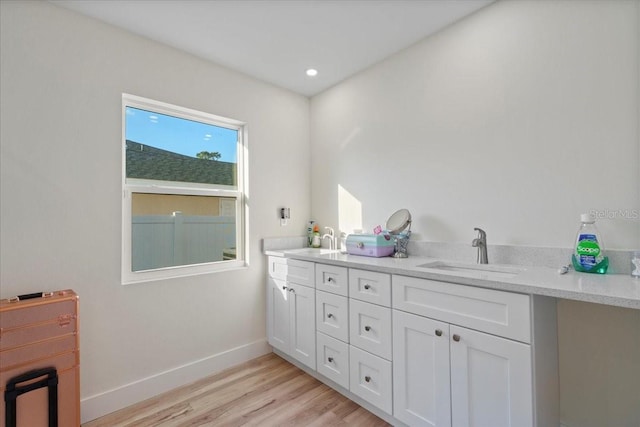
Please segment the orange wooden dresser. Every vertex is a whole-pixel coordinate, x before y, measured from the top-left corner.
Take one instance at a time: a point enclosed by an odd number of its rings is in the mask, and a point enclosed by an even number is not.
[[[0,427],[78,427],[80,423],[79,366],[78,295],[72,289],[49,293],[25,295],[0,301],[0,389],[3,399],[0,409]]]

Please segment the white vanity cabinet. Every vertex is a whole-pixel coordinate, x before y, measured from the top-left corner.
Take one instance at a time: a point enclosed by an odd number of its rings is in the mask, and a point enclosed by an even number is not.
[[[505,426],[517,427],[557,425],[557,348],[555,344],[555,303],[549,299],[536,299],[535,304],[531,296],[422,279],[393,275],[393,333],[394,417],[411,426]],[[552,346],[546,349],[534,348],[535,336]],[[539,328],[534,328],[536,316],[549,317],[538,321]]]
[[[315,370],[316,366],[315,311],[315,290],[313,286],[314,270],[314,263],[277,257],[269,257],[269,276],[267,282],[267,335],[269,344],[294,358],[305,365]]]
[[[559,425],[559,406],[556,303],[554,298],[366,270],[361,263],[353,267],[269,256],[267,316],[268,342],[281,354],[394,425],[462,427],[469,426],[514,427],[542,427]]]

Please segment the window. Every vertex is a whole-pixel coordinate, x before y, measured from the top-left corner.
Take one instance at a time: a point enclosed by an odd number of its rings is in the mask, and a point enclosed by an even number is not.
[[[123,93],[123,228],[122,280],[124,284],[206,273],[245,266],[247,261],[246,226],[246,136],[245,125],[238,121]]]

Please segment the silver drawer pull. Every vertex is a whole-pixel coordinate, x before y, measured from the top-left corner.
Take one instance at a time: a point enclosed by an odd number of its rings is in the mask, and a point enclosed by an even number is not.
[[[333,357],[328,357],[328,362],[332,363],[334,361]]]
[[[367,285],[364,286],[365,291],[366,290],[368,290],[372,287],[371,286],[367,284]]]
[[[369,376],[365,376],[365,378],[364,378],[367,383],[371,382],[371,377]]]
[[[327,282],[335,282],[335,279],[333,277],[329,277],[327,280]]]
[[[333,314],[331,313],[330,313],[326,315],[328,316],[326,317],[330,318],[334,318]]]
[[[435,335],[439,337],[442,336],[443,333],[442,330],[438,329],[435,330]]]
[[[291,288],[289,288],[289,292],[291,292],[295,293],[295,290]]]
[[[370,326],[366,326],[364,327],[365,331],[369,332],[371,329],[371,327]]]
[[[287,286],[282,286],[283,291],[284,290],[287,290],[288,289]]]
[[[457,342],[459,342],[461,338],[459,335],[455,334],[453,336],[453,340]]]

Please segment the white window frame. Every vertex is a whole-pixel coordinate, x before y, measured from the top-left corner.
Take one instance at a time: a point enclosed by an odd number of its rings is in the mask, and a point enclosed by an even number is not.
[[[248,190],[247,155],[247,124],[240,121],[128,94],[122,94],[122,183],[123,192],[122,215],[122,264],[121,283],[124,285],[225,271],[248,267],[249,263],[248,255],[249,251],[247,211]],[[230,197],[236,199],[236,259],[205,263],[175,266],[139,271],[132,271],[132,193],[169,194],[203,196]],[[238,134],[237,153],[237,187],[222,185],[215,185],[181,182],[172,182],[126,178],[126,107],[130,107],[237,130]]]

